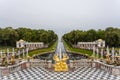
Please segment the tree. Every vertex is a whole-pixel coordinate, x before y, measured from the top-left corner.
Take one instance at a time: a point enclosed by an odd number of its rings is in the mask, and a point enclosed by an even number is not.
[[[96,32],[96,31],[92,29],[87,31],[87,35],[86,40],[89,42],[95,41],[97,39]]]
[[[40,36],[40,41],[45,42],[43,43],[48,44],[48,32],[46,31],[47,32],[43,32]]]
[[[100,29],[96,31],[97,30],[91,29],[86,31],[78,30],[74,30],[70,32],[63,35],[63,39],[71,45],[77,44],[77,42],[92,42],[98,39],[102,39],[105,40],[106,44],[107,45],[111,47],[115,46],[113,47],[119,47],[120,45],[120,29],[111,27],[107,27],[109,28],[106,28],[106,30],[102,30]]]
[[[17,31],[20,37],[18,38],[20,39],[24,39],[26,41],[30,41],[28,42],[32,41],[32,30],[29,28],[18,28]]]
[[[17,40],[19,36],[17,32],[13,29],[11,28],[13,27],[6,27],[6,28],[1,30],[2,36],[1,36],[3,44],[3,45],[8,46],[14,46],[16,41]]]
[[[119,37],[120,32],[119,31],[118,33],[119,29],[111,27],[110,27],[106,29],[105,33],[105,37],[106,45],[110,45],[108,46],[112,47],[115,46],[113,47],[118,47],[120,43],[120,35]]]
[[[105,30],[102,30],[100,28],[97,32],[97,39],[101,39],[105,40]]]
[[[29,42],[44,42],[46,44],[50,44],[51,42],[55,42],[57,39],[57,35],[53,32],[55,31],[50,30],[46,31],[48,30],[41,29],[37,30],[28,28],[21,28],[23,27],[15,29],[14,29],[11,27],[8,27],[4,28],[0,28],[0,44],[4,46],[15,46],[16,42],[17,41],[21,39],[22,39]]]

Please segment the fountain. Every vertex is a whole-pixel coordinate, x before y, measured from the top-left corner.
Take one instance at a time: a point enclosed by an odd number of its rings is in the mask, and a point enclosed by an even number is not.
[[[23,48],[23,60],[24,58],[24,52],[25,52]]]
[[[97,53],[97,60],[99,57],[99,51],[98,47],[96,51]]]
[[[54,67],[54,71],[61,72],[61,71],[65,72],[63,71],[68,71],[68,66],[66,62],[68,58],[69,60],[69,58],[66,53],[65,55],[64,53],[63,58],[62,57],[61,49],[60,47],[59,59],[57,54],[54,54],[53,59],[55,62]]]
[[[20,50],[18,50],[18,52],[19,62],[21,62],[22,58],[20,56]]]
[[[119,57],[120,55],[120,48],[119,50]]]
[[[0,54],[0,60],[1,64],[0,65],[2,66],[6,66],[13,65],[22,61],[22,57],[21,59],[20,54],[21,53],[19,49],[17,52],[19,53],[15,54],[15,49],[13,47],[11,52],[8,48],[6,51],[2,51],[1,49]],[[24,57],[24,51],[23,53],[23,59]],[[15,60],[16,56],[18,59]]]
[[[91,59],[94,60],[95,56],[95,46],[93,46],[93,53]]]
[[[110,58],[109,47],[107,45],[107,50],[106,59],[106,63],[109,64],[110,64]]]
[[[114,46],[112,49],[112,63],[114,63],[114,56],[115,58],[114,51],[115,53],[114,48]]]
[[[7,59],[7,63],[9,63],[9,49],[7,49],[7,57],[6,55]]]
[[[15,64],[15,56],[14,49],[13,47],[12,52],[11,63],[12,65]]]
[[[106,62],[107,64],[116,65],[116,66],[120,65],[120,56],[119,57],[117,51],[115,54],[115,50],[113,46],[112,49],[111,54],[109,52],[109,48],[107,47]],[[111,59],[110,60],[110,55],[111,55]],[[119,53],[120,54],[120,50]]]
[[[101,59],[103,59],[103,47],[101,50]]]
[[[0,52],[1,62],[2,60],[2,51],[0,51]]]
[[[61,61],[62,57],[61,48],[60,49],[59,58]]]
[[[28,47],[26,50],[26,57],[27,61],[30,61],[30,57],[31,58],[28,54]]]

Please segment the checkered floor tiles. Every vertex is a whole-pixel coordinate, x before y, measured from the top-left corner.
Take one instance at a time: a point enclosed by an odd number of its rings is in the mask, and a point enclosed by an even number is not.
[[[101,80],[99,79],[104,80],[120,80],[120,76],[116,76],[112,75],[109,73],[99,69],[86,67],[80,67],[74,71],[64,72],[56,72],[52,71],[52,72],[49,71],[44,68],[40,67],[34,67],[32,68],[25,69],[21,71],[20,71],[7,75],[9,76],[4,76],[0,78],[3,80],[31,80],[46,79],[51,79],[51,80],[55,79],[59,79],[61,80],[66,79],[70,79],[74,80],[78,79],[82,79],[87,80],[85,79],[90,80]]]

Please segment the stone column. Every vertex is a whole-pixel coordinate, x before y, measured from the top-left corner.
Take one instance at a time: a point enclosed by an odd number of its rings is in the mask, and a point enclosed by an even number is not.
[[[9,49],[7,49],[7,65],[9,62]]]

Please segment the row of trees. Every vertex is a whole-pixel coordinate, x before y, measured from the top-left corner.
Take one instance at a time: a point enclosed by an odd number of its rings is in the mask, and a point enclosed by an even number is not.
[[[52,42],[53,41],[57,40],[57,35],[53,32],[55,31],[49,30],[39,29],[39,30],[27,28],[21,28],[23,27],[15,29],[14,29],[11,27],[8,27],[4,28],[0,28],[0,45],[5,46],[15,46],[16,42],[17,41],[21,39],[22,39],[29,42],[45,42],[43,43],[48,44]]]
[[[94,41],[98,39],[102,39],[106,41],[106,46],[108,46],[112,47],[112,46],[116,47],[120,47],[120,29],[118,28],[109,27],[104,30],[100,30],[102,29],[97,30],[91,29],[86,31],[80,30],[74,30],[70,32],[63,35],[63,39],[68,42],[68,43],[72,45],[73,43],[74,45],[78,43],[76,42],[89,42]]]

